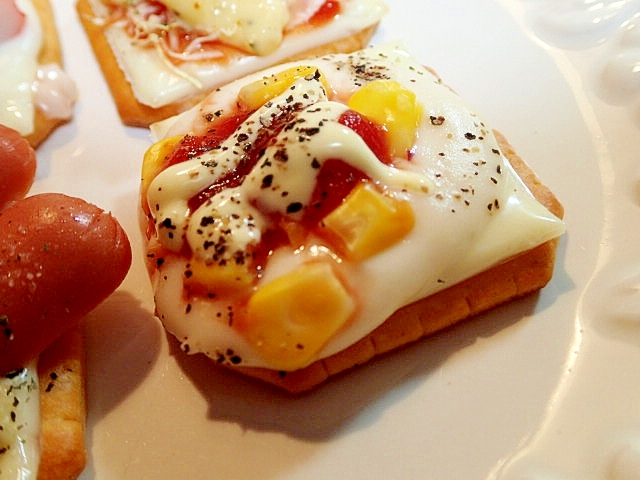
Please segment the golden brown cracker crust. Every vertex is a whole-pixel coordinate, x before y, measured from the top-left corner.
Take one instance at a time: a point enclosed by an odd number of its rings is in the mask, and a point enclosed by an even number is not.
[[[80,326],[65,335],[41,354],[38,363],[38,371],[40,386],[41,452],[38,480],[72,480],[77,478],[84,469],[86,462],[85,431],[86,416],[84,342]]]
[[[137,101],[131,87],[119,65],[117,59],[110,46],[103,31],[103,27],[95,20],[96,15],[92,9],[89,0],[78,0],[76,8],[96,58],[100,66],[113,98],[121,120],[126,125],[137,127],[147,127],[153,123],[177,114],[184,111],[200,102],[208,93],[208,90],[182,101],[159,108],[154,108],[143,104]],[[311,57],[331,53],[355,51],[364,47],[372,37],[378,25],[376,25],[339,41],[326,44],[299,54],[284,61]]]
[[[318,361],[303,369],[286,373],[262,368],[246,367],[231,367],[235,370],[283,389],[291,393],[301,393],[316,387],[330,377],[367,362],[378,356],[437,332],[501,304],[541,289],[548,283],[552,276],[558,239],[553,239],[469,279],[400,309],[366,337],[350,347],[327,358]],[[535,174],[518,155],[503,135],[496,131],[496,137],[503,152],[515,170],[539,201],[558,217],[563,217],[563,207],[549,188],[542,184]]]
[[[53,63],[62,66],[62,52],[61,48],[53,11],[49,0],[32,0],[41,22],[43,34],[43,44],[39,53],[38,61],[42,65]],[[36,107],[34,122],[34,132],[26,137],[33,148],[37,148],[56,128],[63,124],[68,122],[68,120],[48,117],[42,110]]]

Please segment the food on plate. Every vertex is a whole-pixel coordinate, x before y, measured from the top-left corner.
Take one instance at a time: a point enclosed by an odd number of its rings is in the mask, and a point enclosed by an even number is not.
[[[437,76],[410,56],[402,47],[390,43],[349,54],[338,54],[276,66],[223,86],[189,111],[151,126],[158,141],[147,150],[143,163],[141,193],[148,247],[147,256],[154,289],[157,315],[187,353],[205,353],[214,361],[293,392],[308,390],[335,374],[506,301],[542,288],[552,277],[557,240],[564,231],[561,205],[505,140]]]
[[[24,197],[30,189],[34,179],[37,165],[35,152],[26,139],[25,139],[16,131],[0,124],[0,211],[9,204]]]
[[[0,472],[3,479],[75,479],[84,468],[86,456],[84,430],[86,414],[84,380],[84,345],[79,320],[107,297],[122,281],[130,266],[131,249],[124,231],[114,218],[97,207],[77,198],[55,193],[34,195],[23,199],[3,191],[5,183],[0,183],[0,265]],[[0,165],[8,161],[24,166],[14,153],[19,152],[30,155],[26,140],[15,132],[8,134],[0,129]],[[17,177],[29,176],[18,168],[1,172],[17,172]]]
[[[3,317],[3,329],[6,335],[0,336],[0,373],[20,368],[93,309],[99,301],[105,298],[120,284],[130,265],[131,255],[128,239],[120,224],[108,213],[95,206],[77,198],[55,193],[32,195],[7,207],[0,215],[0,313]]]
[[[0,95],[0,123],[15,130],[28,139],[31,145],[36,148],[59,126],[71,119],[77,94],[75,84],[62,68],[62,55],[54,15],[48,0],[0,0]]]
[[[122,121],[128,125],[145,127],[154,122],[169,117],[194,105],[209,91],[234,79],[285,60],[332,52],[344,52],[356,50],[366,45],[387,8],[380,0],[205,0],[197,2],[186,0],[78,0],[77,9],[97,59],[108,83]]]

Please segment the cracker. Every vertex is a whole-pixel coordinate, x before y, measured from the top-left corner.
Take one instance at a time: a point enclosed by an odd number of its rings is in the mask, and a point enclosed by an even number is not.
[[[126,125],[137,127],[147,127],[151,124],[182,112],[192,107],[201,101],[210,92],[205,90],[199,94],[169,105],[157,108],[151,107],[138,102],[128,81],[119,66],[118,61],[110,46],[99,22],[96,22],[96,16],[88,0],[79,0],[76,5],[80,19],[109,88],[122,122]],[[376,30],[376,25],[334,42],[329,43],[301,53],[282,61],[283,62],[332,53],[355,51],[366,46]]]
[[[346,349],[297,371],[285,372],[253,367],[232,367],[236,371],[276,386],[292,393],[302,393],[319,385],[333,376],[370,361],[374,358],[447,328],[497,306],[539,290],[549,282],[553,273],[558,239],[553,239],[494,267],[433,295],[406,306],[397,311],[369,335]],[[542,184],[536,175],[519,156],[503,135],[496,131],[497,139],[503,152],[513,167],[538,200],[559,218],[563,217],[563,207],[549,188]]]
[[[81,329],[79,326],[65,335],[41,354],[38,363],[38,370],[40,386],[41,438],[41,457],[38,480],[72,480],[77,478],[84,469],[86,462],[85,433],[86,413],[85,386],[84,341]]]
[[[38,58],[39,64],[43,65],[53,63],[57,64],[61,67],[63,61],[61,48],[53,11],[49,0],[32,0],[40,19],[43,33],[43,43]],[[33,148],[37,148],[57,128],[63,124],[68,122],[68,119],[54,118],[48,117],[42,109],[36,108],[34,119],[34,132],[26,137]]]

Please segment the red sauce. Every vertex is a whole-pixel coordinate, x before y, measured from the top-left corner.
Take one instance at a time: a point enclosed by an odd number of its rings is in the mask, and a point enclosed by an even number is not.
[[[247,143],[242,156],[235,169],[230,171],[223,175],[215,182],[200,192],[189,201],[189,208],[193,211],[210,198],[225,189],[233,188],[241,184],[254,167],[273,138],[277,136],[282,129],[294,119],[296,106],[291,104],[291,109],[283,109],[275,116],[271,117],[271,124],[260,129],[256,138],[252,143]],[[207,151],[215,148],[235,131],[237,126],[247,117],[236,116],[221,124],[222,125],[206,135],[204,141],[194,137],[193,143],[203,142],[199,148]],[[185,159],[189,158],[190,154],[187,150]]]
[[[370,149],[381,162],[388,165],[392,163],[392,159],[389,148],[386,130],[381,126],[367,119],[358,113],[352,110],[348,110],[339,117],[339,122],[355,131],[365,142]]]
[[[216,119],[211,128],[203,135],[185,135],[170,155],[168,166],[174,165],[185,161],[200,155],[216,148],[234,132],[239,125],[245,121],[249,114],[240,112],[235,115]]]
[[[335,0],[327,0],[314,15],[310,18],[308,23],[316,27],[330,22],[333,18],[339,14],[341,10],[341,6],[339,1]]]
[[[252,267],[256,273],[256,277],[260,275],[266,265],[269,258],[272,253],[279,248],[290,244],[290,240],[285,230],[279,222],[275,222],[274,227],[265,231],[262,235],[260,243],[255,248],[252,255]]]
[[[323,164],[318,174],[316,185],[314,190],[308,207],[304,215],[302,223],[309,229],[315,228],[324,217],[337,207],[356,185],[368,179],[368,178],[363,172],[340,159],[328,159]]]

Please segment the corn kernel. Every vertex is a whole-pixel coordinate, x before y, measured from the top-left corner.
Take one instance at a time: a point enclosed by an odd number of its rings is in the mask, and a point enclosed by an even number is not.
[[[376,254],[388,248],[398,242],[410,232],[414,225],[415,219],[413,210],[409,202],[390,197],[378,192],[370,184],[362,184],[355,188],[343,202],[323,219],[323,225],[340,245],[339,249],[346,258],[357,261],[363,260]]]
[[[189,264],[187,274],[185,277],[185,286],[189,289],[208,293],[231,292],[237,292],[251,287],[254,279],[250,267],[247,263],[238,263],[230,261],[223,264],[215,263],[206,263],[193,258]]]
[[[259,80],[245,86],[241,89],[238,96],[240,104],[251,110],[255,110],[282,93],[297,80],[305,77],[319,75],[320,82],[328,93],[329,87],[325,77],[316,67],[310,66],[299,66],[293,67],[268,77]]]
[[[417,128],[420,124],[423,113],[422,109],[414,93],[397,82],[389,80],[375,80],[363,86],[348,100],[348,107],[363,115],[370,120],[384,127],[388,131],[391,155],[406,158],[409,151],[414,147]]]
[[[328,341],[348,320],[355,309],[355,303],[341,282],[334,273],[330,264],[318,262],[304,265],[294,272],[279,278],[263,286],[250,298],[248,305],[246,323],[243,329],[247,339],[274,369],[293,370],[306,366]]]

